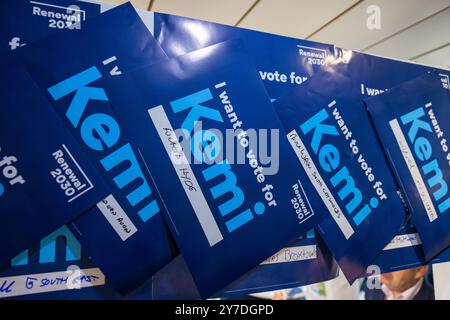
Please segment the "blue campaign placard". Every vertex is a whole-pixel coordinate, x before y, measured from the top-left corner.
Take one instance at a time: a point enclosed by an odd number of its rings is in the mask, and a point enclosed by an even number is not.
[[[38,241],[46,235],[85,212],[110,193],[109,189],[77,142],[64,125],[43,94],[20,63],[12,55],[6,55],[2,57],[5,64],[0,74],[1,86],[0,106],[0,215],[3,222],[3,229],[0,235],[0,264],[3,264],[28,246]]]
[[[82,2],[74,0],[45,0],[41,1],[27,0],[3,0],[2,5],[6,8],[2,12],[0,22],[0,52],[6,52],[10,50],[15,50],[40,39],[44,38],[54,31],[63,30],[80,30],[88,18],[94,17],[100,13],[100,6],[96,4]]]
[[[347,67],[347,71],[349,77],[354,80],[355,87],[353,91],[358,96],[363,99],[381,94],[389,89],[434,69],[430,67],[409,62],[386,58],[360,53],[354,51],[336,48],[335,58],[339,64],[345,64]],[[416,229],[411,220],[410,213],[408,213],[403,226],[375,260],[373,264],[379,267],[382,272],[388,272],[426,264],[421,241]],[[437,70],[443,87],[448,90],[450,86],[449,78],[450,72],[447,70]],[[447,250],[431,261],[437,263],[447,261],[449,256]]]
[[[406,218],[404,224],[400,230],[391,241],[383,250],[383,251],[372,264],[374,266],[379,269],[371,269],[369,275],[376,270],[381,273],[385,273],[407,269],[416,267],[430,263],[432,264],[446,262],[450,260],[450,249],[445,250],[430,261],[426,261],[422,246],[422,242],[417,230],[412,221],[411,213],[409,213]]]
[[[166,14],[154,13],[154,19],[147,18],[154,21],[154,35],[167,54],[171,57],[218,42],[234,38],[243,38],[249,50],[257,65],[261,77],[270,96],[274,100],[284,92],[293,87],[289,81],[283,82],[279,73],[289,75],[292,69],[305,81],[316,72],[322,69],[331,70],[336,63],[347,65],[349,76],[354,80],[355,90],[352,91],[358,99],[382,93],[388,88],[433,69],[429,67],[412,63],[374,56],[337,48],[323,44],[285,37],[188,18]],[[402,268],[406,265],[423,262],[417,252],[422,250],[420,244],[408,246],[404,241],[402,246],[389,246],[389,250],[384,250],[375,263],[385,270]],[[442,84],[449,89],[449,74],[444,70],[440,70]],[[401,229],[392,241],[408,238],[408,234]],[[320,50],[330,51],[324,55],[325,59],[318,59]],[[298,81],[298,85],[302,85],[304,81]]]
[[[289,147],[269,99],[250,58],[246,54],[240,41],[233,41],[205,48],[151,67],[137,70],[123,77],[110,80],[108,86],[113,106],[121,120],[128,125],[127,131],[138,144],[163,200],[167,220],[202,297],[209,297],[255,266],[295,238],[303,234],[318,222],[321,214],[312,210],[309,204],[316,201],[315,195],[309,198],[304,193],[308,183],[296,163],[295,155]]]
[[[0,298],[7,299],[111,299],[120,298],[119,294],[106,285],[106,280],[104,274],[94,263],[86,251],[70,231],[66,225],[58,229],[16,256],[0,272]]]
[[[318,211],[320,206],[325,207],[329,214],[319,226],[318,229],[350,283],[364,273],[368,267],[399,229],[404,218],[404,206],[397,193],[397,186],[381,147],[378,143],[376,133],[371,127],[370,119],[353,78],[349,77],[347,64],[337,64],[329,70],[318,72],[301,87],[295,89],[283,96],[273,104],[287,132],[288,137],[299,161],[323,201],[316,204]]]
[[[431,259],[450,245],[450,234],[448,230],[450,219],[446,213],[450,205],[450,199],[448,195],[448,182],[450,178],[449,163],[450,156],[448,152],[446,134],[450,129],[450,125],[447,120],[450,103],[450,92],[443,87],[441,78],[435,73],[428,73],[393,88],[382,94],[366,100],[366,104],[371,115],[385,151],[402,189],[421,239],[426,259]]]
[[[155,37],[168,56],[173,57],[227,40],[239,38],[243,40],[248,51],[257,66],[258,72],[272,101],[276,100],[281,94],[304,83],[316,72],[325,67],[329,56],[333,54],[333,46],[314,42],[245,29],[189,18],[155,12],[143,15],[143,20],[152,23]],[[337,276],[336,269],[334,263],[321,264],[331,259],[310,259],[299,262],[286,263],[281,265],[262,265],[255,268],[253,276],[247,275],[248,279],[264,279],[261,287],[275,287],[290,286],[294,283],[299,286],[311,283],[309,279],[315,278],[318,282],[329,280]],[[247,284],[248,292],[254,292],[257,285],[250,281],[235,282],[233,286],[245,292],[244,288]],[[318,252],[317,257],[326,256],[330,254],[323,244],[317,247]],[[165,279],[164,270],[172,270],[166,267],[158,274],[158,278]],[[297,270],[308,270],[308,277],[303,277],[301,272]],[[279,273],[287,276],[279,277]],[[168,278],[173,276],[167,274]],[[279,268],[279,272],[274,271]],[[291,271],[287,272],[288,267]]]
[[[17,53],[31,75],[59,115],[62,123],[67,126],[93,162],[98,171],[112,188],[112,193],[100,201],[91,211],[75,220],[69,227],[87,250],[108,278],[108,282],[122,293],[126,293],[137,287],[179,253],[161,214],[155,188],[142,162],[140,150],[136,148],[125,132],[124,125],[116,116],[110,105],[110,98],[102,87],[102,82],[105,78],[120,77],[125,72],[136,67],[151,64],[166,57],[130,3],[117,7],[87,21],[79,32],[62,31],[45,39],[21,48]],[[70,46],[81,50],[66,50]]]

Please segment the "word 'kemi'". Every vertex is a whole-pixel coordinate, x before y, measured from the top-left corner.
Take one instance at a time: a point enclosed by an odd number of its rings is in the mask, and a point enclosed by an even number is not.
[[[116,186],[120,189],[131,190],[125,195],[131,207],[137,207],[142,203],[147,202],[152,192],[129,142],[117,147],[121,134],[121,128],[112,115],[100,112],[88,114],[88,104],[95,102],[105,102],[109,100],[103,88],[88,86],[93,82],[103,77],[97,67],[93,66],[49,88],[48,91],[54,100],[59,100],[73,93],[73,98],[67,109],[66,117],[74,128],[79,128],[81,137],[87,147],[101,154],[100,163],[107,172],[112,171],[116,173],[113,179]],[[137,212],[140,218],[145,222],[159,212],[159,207],[154,199]]]

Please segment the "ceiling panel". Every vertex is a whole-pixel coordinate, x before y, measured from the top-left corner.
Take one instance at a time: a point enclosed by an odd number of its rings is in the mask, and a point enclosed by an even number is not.
[[[431,52],[416,59],[415,60],[416,62],[436,66],[440,66],[445,67],[450,69],[450,44],[447,45],[447,46]]]
[[[385,0],[369,1],[365,0],[357,5],[340,17],[315,34],[309,39],[321,42],[334,43],[335,45],[350,49],[358,50],[362,50],[423,19],[424,19],[437,12],[444,9],[450,5],[450,0]],[[380,6],[381,18],[381,30],[369,30],[366,25],[366,21],[369,16],[366,12],[368,6],[374,4]]]
[[[135,7],[135,8],[147,10],[148,6],[149,6],[150,0],[130,0],[131,2]],[[97,2],[103,2],[105,3],[117,5],[120,4],[127,2],[129,0],[97,0]]]
[[[161,12],[178,15],[186,16],[194,18],[227,24],[234,25],[257,0],[154,0],[151,10]]]
[[[307,0],[261,0],[249,13],[238,26],[256,30],[285,35],[300,38],[304,38],[311,34],[344,11],[359,1],[357,0],[342,0],[338,1],[322,0],[317,0],[313,1]]]
[[[450,42],[450,8],[425,20],[407,29],[372,47],[366,51],[381,55],[385,55],[403,59],[410,59],[443,46]]]

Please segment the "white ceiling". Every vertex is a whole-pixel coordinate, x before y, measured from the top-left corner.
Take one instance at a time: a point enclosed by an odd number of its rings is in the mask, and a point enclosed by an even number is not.
[[[450,0],[289,0],[133,0],[132,3],[138,8],[180,15],[257,30],[316,41],[330,43],[346,48],[397,58],[412,60],[423,63],[450,68]],[[366,11],[369,5],[379,5],[381,16],[381,30],[370,30],[365,26],[368,15]],[[103,2],[116,3],[126,2],[123,0],[99,0]]]
[[[258,2],[256,6],[246,16],[239,25],[241,27],[290,36],[298,38],[306,38],[328,22],[359,1],[355,0],[342,0],[338,1],[322,0],[309,1],[289,0],[264,0]]]

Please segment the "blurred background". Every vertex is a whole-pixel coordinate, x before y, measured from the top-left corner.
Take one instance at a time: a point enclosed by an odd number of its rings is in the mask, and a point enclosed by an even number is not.
[[[414,61],[424,64],[450,68],[450,0],[300,0],[132,0],[136,8],[179,15],[298,38],[334,44],[341,47],[384,56]],[[104,2],[119,4],[125,0],[100,0]]]

